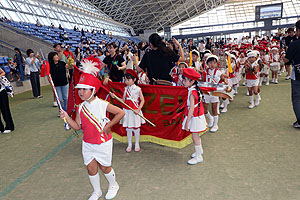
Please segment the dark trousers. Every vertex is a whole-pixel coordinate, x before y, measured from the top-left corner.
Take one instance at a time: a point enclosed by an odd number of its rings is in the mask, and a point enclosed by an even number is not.
[[[293,109],[297,119],[297,120],[300,125],[300,81],[295,80],[291,80],[292,95],[292,99]]]
[[[0,131],[3,132],[5,130],[14,130],[14,125],[12,117],[10,111],[9,105],[8,96],[5,90],[2,90],[0,93],[0,127]],[[1,119],[1,113],[2,115],[6,125],[4,128],[4,126]]]
[[[30,72],[30,80],[32,88],[33,95],[35,98],[39,96],[40,96],[40,81],[39,72]]]

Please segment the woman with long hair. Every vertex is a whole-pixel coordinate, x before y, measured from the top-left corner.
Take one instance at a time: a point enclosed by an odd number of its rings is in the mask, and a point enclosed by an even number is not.
[[[153,83],[153,79],[160,80],[166,80],[171,82],[172,80],[171,76],[169,74],[170,70],[174,67],[174,63],[175,63],[179,61],[184,61],[184,53],[182,48],[178,41],[174,38],[173,39],[174,45],[176,45],[179,50],[179,55],[174,53],[170,48],[167,48],[165,43],[163,42],[161,37],[156,33],[153,34],[149,36],[150,49],[147,49],[145,54],[142,59],[139,65],[135,62],[137,69],[138,72],[144,71],[147,72],[151,84]]]
[[[20,74],[21,80],[22,81],[24,81],[24,61],[22,55],[20,51],[20,49],[16,48],[14,49],[16,53],[14,57],[14,62],[17,63],[17,67],[16,67]]]

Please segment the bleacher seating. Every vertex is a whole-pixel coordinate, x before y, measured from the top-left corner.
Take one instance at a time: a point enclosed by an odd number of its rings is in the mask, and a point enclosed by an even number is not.
[[[120,43],[121,46],[129,40],[134,41],[132,42],[136,43],[140,42],[140,40],[136,38],[132,37],[125,37],[123,36],[118,38],[114,37],[110,38],[108,35],[104,35],[99,33],[94,34],[90,33],[85,33],[85,36],[81,37],[81,32],[75,31],[71,29],[66,29],[65,27],[64,31],[60,29],[56,28],[52,28],[48,26],[39,27],[34,24],[29,23],[25,22],[16,22],[12,21],[10,22],[6,22],[7,24],[40,38],[51,43],[61,43],[70,45],[70,50],[73,52],[80,42],[82,38],[90,40],[90,41],[95,40],[95,44],[90,45],[91,49],[96,49],[98,44],[99,45],[102,40],[106,40],[106,43],[115,42],[118,44]],[[64,34],[63,33],[65,30],[67,34],[69,39],[70,40],[61,40],[59,37],[60,33]],[[124,38],[124,40],[118,39],[120,38]]]

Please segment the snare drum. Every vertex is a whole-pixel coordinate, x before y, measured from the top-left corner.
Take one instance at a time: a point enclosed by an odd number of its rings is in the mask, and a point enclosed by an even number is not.
[[[280,70],[280,62],[272,62],[274,63],[270,63],[270,70],[275,72]]]

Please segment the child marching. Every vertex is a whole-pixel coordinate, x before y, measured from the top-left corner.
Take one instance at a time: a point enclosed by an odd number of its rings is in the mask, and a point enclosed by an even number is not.
[[[126,152],[131,152],[132,148],[132,140],[133,134],[134,132],[135,140],[135,151],[138,152],[140,151],[139,139],[140,137],[140,130],[141,124],[145,124],[145,120],[141,118],[141,117],[137,115],[138,113],[142,115],[142,111],[141,110],[143,106],[145,101],[144,98],[141,88],[136,85],[136,84],[138,80],[138,74],[133,70],[131,69],[127,69],[125,75],[125,81],[126,85],[123,96],[123,101],[132,108],[134,109],[134,111],[124,108],[123,109],[125,113],[125,114],[124,118],[120,122],[124,128],[126,128],[128,143],[128,147],[126,148]]]
[[[73,129],[78,130],[82,129],[83,131],[82,151],[84,163],[87,167],[90,182],[94,190],[94,191],[88,200],[98,200],[102,195],[100,184],[100,177],[98,173],[98,166],[101,170],[109,183],[109,188],[105,198],[108,199],[112,199],[116,196],[119,189],[119,186],[116,180],[114,169],[111,167],[112,163],[112,158],[113,142],[112,135],[110,131],[111,127],[119,122],[124,115],[123,111],[117,107],[95,96],[101,85],[100,81],[96,76],[100,70],[96,67],[97,63],[87,60],[83,60],[81,69],[85,72],[80,77],[79,83],[76,86],[79,96],[84,102],[79,105],[77,111],[75,121],[63,110],[61,110],[60,116],[63,120],[65,118],[67,122]],[[111,113],[115,116],[110,121],[107,117],[107,112]]]
[[[257,53],[256,53],[252,51],[247,54],[248,60],[248,61],[245,68],[247,83],[247,89],[249,93],[250,103],[249,107],[247,108],[251,109],[255,107],[253,106],[258,106],[260,102],[260,99],[258,94],[259,78],[259,65],[257,62]],[[256,98],[254,104],[253,92]]]
[[[215,96],[214,96],[210,93],[208,94],[204,94],[204,105],[203,103],[204,108],[204,112],[209,121],[208,124],[209,129],[210,127],[210,132],[216,132],[218,129],[218,118],[219,120],[218,109],[219,97]],[[203,74],[202,81],[206,82],[210,84],[217,84],[220,82],[222,73],[218,68],[217,70],[218,62],[218,57],[214,55],[209,55],[206,60],[207,69],[205,70]],[[208,110],[208,106],[211,102],[213,115],[212,117]]]
[[[270,69],[272,73],[272,83],[278,84],[278,72],[280,69],[280,58],[278,46],[274,46],[273,48],[272,46],[270,57]]]
[[[183,68],[183,81],[184,87],[188,88],[187,106],[184,113],[185,117],[182,125],[182,129],[188,131],[192,132],[192,138],[195,146],[195,153],[192,154],[192,159],[188,160],[188,164],[193,165],[198,163],[203,162],[203,156],[202,158],[203,150],[199,133],[206,131],[207,127],[206,118],[205,120],[203,105],[202,105],[200,89],[197,85],[197,81],[200,77],[200,74],[195,71],[194,69],[190,68]]]

